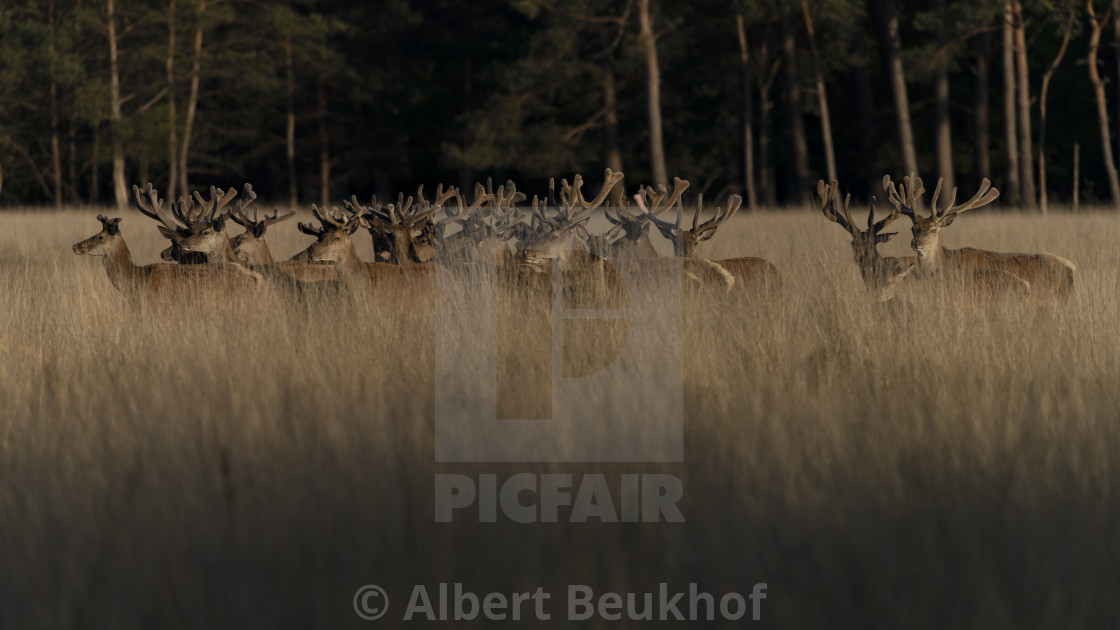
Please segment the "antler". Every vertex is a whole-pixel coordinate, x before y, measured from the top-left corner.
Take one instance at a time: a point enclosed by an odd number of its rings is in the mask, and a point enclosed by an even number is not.
[[[176,230],[180,227],[175,224],[175,220],[167,214],[163,207],[164,200],[159,199],[158,192],[150,182],[142,189],[135,185],[133,187],[134,196],[137,208],[142,214],[156,220],[172,231]]]
[[[874,221],[875,207],[877,200],[875,196],[870,197],[870,206],[868,218],[868,228],[872,234],[879,234],[888,225],[900,216],[901,212],[897,210],[877,222]]]
[[[824,180],[819,180],[817,188],[817,193],[821,200],[821,210],[825,217],[841,226],[854,236],[858,234],[858,230],[851,219],[849,208],[850,194],[846,198],[843,207],[844,214],[840,215],[836,210],[836,192],[838,189],[838,182],[834,180],[831,184],[825,184]]]
[[[638,193],[633,196],[639,208],[644,214],[646,218],[660,228],[667,230],[679,230],[681,219],[681,213],[678,213],[676,223],[671,223],[659,218],[650,211],[647,207],[642,194]]]
[[[999,195],[999,190],[993,188],[989,179],[983,179],[979,190],[969,201],[960,206],[956,205],[957,190],[954,186],[948,205],[940,211],[937,206],[944,179],[940,177],[931,201],[931,218],[940,222],[947,218],[963,212],[985,206],[997,199]],[[914,219],[918,200],[925,191],[921,178],[913,174],[904,178],[906,200],[902,199],[888,174],[883,177],[884,190],[888,193],[888,197],[898,212]]]
[[[697,227],[696,223],[700,214],[702,203],[702,196],[700,196],[697,207],[696,213],[694,214],[692,232],[701,238],[701,240],[706,240],[705,234],[714,231],[724,222],[734,215],[739,210],[742,200],[740,196],[734,194],[729,197],[726,210],[718,207],[714,216]]]
[[[904,193],[906,193],[906,200],[899,195],[896,187],[889,175],[884,175],[883,180],[884,192],[888,193],[888,199],[895,207],[898,212],[914,220],[915,216],[915,209],[917,197],[925,191],[920,178],[915,175],[907,176],[904,179]]]
[[[237,195],[237,191],[232,187],[227,191],[211,186],[209,199],[204,199],[198,191],[194,191],[193,196],[201,208],[200,212],[196,220],[200,219],[213,220],[221,211]],[[251,191],[251,185],[247,188]]]
[[[957,187],[953,188],[949,203],[943,210],[939,211],[937,207],[938,197],[944,181],[940,178],[931,201],[931,208],[932,216],[943,218],[990,204],[999,197],[999,191],[993,188],[991,183],[987,178],[983,179],[979,190],[969,201],[960,206],[955,205],[957,193]]]
[[[674,189],[668,201],[661,209],[677,206],[677,215],[675,223],[670,223],[659,218],[646,206],[641,194],[635,195],[634,197],[643,213],[656,225],[661,229],[677,231],[681,229],[683,213],[683,208],[680,202],[683,192],[687,190],[690,185],[689,181],[674,177]],[[664,186],[659,186],[660,194],[655,196],[653,206],[655,211],[668,193]],[[696,224],[699,214],[699,206],[693,220],[693,229],[696,230]],[[645,188],[647,193],[651,189]]]

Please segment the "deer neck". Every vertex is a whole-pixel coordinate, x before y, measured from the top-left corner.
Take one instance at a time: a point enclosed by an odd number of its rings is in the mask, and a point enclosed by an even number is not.
[[[225,263],[240,263],[232,247],[230,240],[227,236],[222,236],[220,248],[214,257],[213,262],[220,264]]]
[[[685,238],[683,233],[674,240],[674,252],[677,257],[688,258],[697,258],[697,243]]]
[[[408,229],[399,227],[393,230],[391,238],[392,246],[392,254],[395,263],[399,265],[407,265],[413,262],[411,258],[412,249],[411,244],[411,235]]]
[[[364,266],[357,254],[352,242],[346,242],[342,247],[340,251],[340,256],[334,262],[335,265],[339,272],[340,277],[353,279],[361,276],[364,271]]]
[[[130,253],[123,239],[118,240],[116,245],[103,257],[103,264],[110,280],[114,287],[122,291],[136,281],[139,275],[138,268],[133,264]]]
[[[878,288],[888,283],[892,272],[890,265],[887,262],[878,252],[877,247],[874,247],[868,252],[866,260],[856,260],[860,265],[861,274],[866,284],[873,289]]]
[[[928,253],[924,255],[917,255],[919,266],[923,274],[927,275],[938,272],[945,266],[947,258],[949,258],[951,252],[938,243],[933,247],[929,248]]]
[[[273,265],[276,262],[272,256],[266,241],[260,238],[259,242],[261,259],[263,264]]]

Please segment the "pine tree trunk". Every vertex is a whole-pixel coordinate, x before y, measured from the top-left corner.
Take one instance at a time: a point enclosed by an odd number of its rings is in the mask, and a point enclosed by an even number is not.
[[[981,180],[991,178],[990,165],[990,94],[989,90],[990,74],[990,35],[984,32],[973,40],[975,63],[973,120],[974,130],[974,176],[978,187]]]
[[[1048,211],[1048,194],[1046,164],[1046,149],[1047,97],[1051,78],[1061,63],[1069,44],[1076,13],[1071,6],[1070,15],[1065,28],[1061,45],[1053,61],[1045,73],[1041,84],[1039,101],[1040,109],[1039,117],[1038,146],[1039,161],[1038,165],[1039,203],[1041,209],[1044,214]]]
[[[766,70],[769,59],[767,44],[763,41],[760,50],[760,59],[763,70],[760,74],[758,82],[760,113],[760,119],[758,145],[759,189],[765,205],[772,207],[777,205],[776,184],[772,158],[773,118],[772,112],[774,105],[770,98],[770,93],[776,73],[772,68],[767,76]]]
[[[789,198],[800,205],[808,202],[809,181],[808,148],[801,106],[801,94],[796,59],[796,45],[795,34],[788,3],[783,2],[780,9],[782,41],[782,64],[785,88],[787,114],[786,119],[793,151],[792,180]]]
[[[947,13],[945,0],[935,0],[934,9],[940,21],[938,40],[940,50],[938,51],[939,59],[936,64],[934,74],[935,125],[935,151],[938,173],[946,190],[952,190],[955,186],[952,147],[950,86],[949,81],[947,55],[949,21]]]
[[[744,186],[749,210],[757,209],[758,199],[754,175],[753,120],[753,106],[751,88],[750,57],[744,22],[741,14],[736,14],[737,26],[740,49],[741,70],[743,85],[743,116]]]
[[[194,119],[196,115],[200,83],[203,34],[203,18],[206,7],[206,0],[199,0],[198,21],[196,28],[194,40],[194,54],[191,78],[191,83],[179,153],[179,165],[178,169],[180,181],[179,186],[185,196],[189,193],[188,157]]]
[[[1120,85],[1120,0],[1112,0],[1111,7],[1111,16],[1113,21],[1114,49],[1116,57],[1117,85]],[[1117,108],[1118,120],[1120,120],[1120,98],[1117,101]],[[1118,134],[1117,140],[1118,144],[1116,152],[1120,153],[1120,134]]]
[[[55,21],[53,0],[49,0],[48,5],[48,21],[49,33],[48,37],[49,55],[49,71],[50,123],[52,176],[54,204],[57,209],[63,206],[61,150],[58,120],[57,85],[55,70],[55,58],[54,29]]]
[[[1020,158],[1020,179],[1023,207],[1034,210],[1037,206],[1032,141],[1030,93],[1027,52],[1020,0],[1013,0],[1014,25],[1018,96],[1019,109],[1018,113]]]
[[[862,157],[862,163],[866,166],[867,190],[869,194],[877,194],[877,190],[881,185],[881,173],[878,166],[877,153],[874,148],[874,140],[877,134],[874,105],[873,88],[868,68],[869,56],[865,39],[865,27],[862,19],[857,16],[854,28],[853,43],[854,60],[853,69],[856,93],[856,101],[860,125],[860,146]]]
[[[120,91],[119,68],[114,0],[108,0],[107,5],[108,29],[108,35],[110,50],[110,95],[112,146],[113,178],[115,201],[119,211],[124,211],[128,205],[128,194],[125,176],[125,161],[122,138],[122,113]]]
[[[287,120],[286,137],[289,186],[289,199],[290,205],[293,209],[298,206],[298,188],[296,162],[295,135],[296,118],[294,108],[294,84],[293,51],[290,29],[285,28],[285,35],[286,104],[287,108]]]
[[[327,122],[328,112],[328,97],[326,85],[321,81],[317,85],[318,108],[318,119],[320,138],[320,177],[321,183],[320,202],[323,207],[328,206],[330,195],[330,159],[328,126]]]
[[[650,137],[651,178],[654,185],[667,185],[667,175],[662,134],[662,121],[660,107],[660,79],[655,41],[652,30],[650,14],[650,0],[638,0],[640,33],[645,52],[647,72],[649,132]]]
[[[1003,103],[1005,130],[1005,151],[1006,155],[1005,168],[1006,183],[1004,188],[1008,204],[1017,205],[1021,202],[1020,170],[1019,161],[1019,147],[1017,133],[1016,106],[1015,107],[1017,89],[1015,75],[1013,13],[1010,2],[1004,8],[1002,31],[1003,83],[1004,90]]]
[[[905,169],[909,173],[918,173],[918,168],[905,77],[901,57],[901,44],[898,19],[894,0],[873,0],[872,5],[874,9],[876,25],[881,53],[886,65],[886,72],[889,77],[894,104],[901,152]]]
[[[91,205],[97,205],[100,199],[99,178],[100,142],[100,124],[94,121],[93,128],[93,144],[91,152],[91,158],[90,201]]]
[[[73,203],[81,203],[78,178],[77,161],[76,121],[72,116],[69,121],[68,138],[68,184],[70,200]]]
[[[835,156],[828,101],[820,58],[815,42],[815,35],[809,7],[808,0],[802,0],[802,5],[807,32],[811,57],[814,68],[814,75],[819,106],[821,114],[821,127],[828,181],[837,181],[837,174]]]
[[[177,128],[178,124],[176,110],[174,75],[174,60],[176,44],[176,31],[175,24],[176,0],[170,0],[168,11],[169,21],[168,54],[166,64],[168,94],[169,142],[168,146],[169,160],[169,181],[166,194],[166,199],[174,201],[176,199],[179,173]]]
[[[1101,35],[1104,26],[1097,18],[1093,9],[1092,2],[1087,2],[1088,11],[1091,29],[1087,62],[1091,81],[1094,87],[1101,140],[1102,156],[1108,179],[1113,208],[1120,208],[1120,183],[1113,155],[1110,134],[1104,81],[1100,76],[1097,65]]]
[[[623,172],[618,123],[617,97],[613,64],[609,55],[603,64],[603,91],[604,105],[606,112],[602,124],[603,128],[605,159],[607,167],[616,172]]]

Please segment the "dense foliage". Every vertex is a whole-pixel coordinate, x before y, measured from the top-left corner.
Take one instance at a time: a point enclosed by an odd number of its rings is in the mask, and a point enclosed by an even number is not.
[[[0,8],[0,204],[111,203],[114,150],[123,156],[125,182],[151,181],[168,190],[173,162],[185,139],[189,187],[250,181],[267,198],[310,202],[356,194],[391,194],[424,183],[462,184],[489,177],[514,179],[532,193],[553,176],[598,172],[610,164],[607,120],[617,115],[617,155],[632,184],[651,178],[646,64],[633,0],[378,0],[369,3],[338,0],[151,0],[113,4],[112,0],[11,0]],[[757,185],[773,181],[774,194],[758,198],[787,202],[798,199],[790,120],[803,116],[811,181],[827,175],[806,16],[810,13],[830,107],[838,178],[861,197],[879,175],[904,171],[891,91],[876,27],[876,7],[897,4],[902,50],[919,169],[936,176],[933,79],[938,62],[949,65],[953,169],[965,189],[978,179],[976,110],[987,92],[991,179],[1002,187],[1005,154],[1001,46],[1004,2],[993,0],[784,0],[762,0],[652,1],[659,69],[667,173],[689,179],[710,194],[744,189],[745,76],[749,76]],[[1066,201],[1071,195],[1074,142],[1081,146],[1081,198],[1090,201],[1109,197],[1093,88],[1085,67],[1089,28],[1085,1],[1023,0],[1033,127],[1037,135],[1040,79],[1054,60],[1067,27],[1071,29],[1069,49],[1050,83],[1046,149],[1050,199]],[[1112,0],[1097,0],[1096,12],[1107,24],[1101,42],[1100,68],[1114,124],[1117,104],[1115,24],[1104,16]],[[783,18],[792,26],[800,99],[795,108],[787,105],[782,52]],[[113,22],[119,59],[120,119],[113,121],[109,21]],[[749,63],[744,74],[736,15],[743,15]],[[980,87],[974,78],[982,55],[990,61],[990,81]],[[608,74],[618,103],[612,107],[605,98]],[[192,85],[197,77],[197,104],[190,124]],[[862,67],[872,89],[859,93]],[[294,123],[289,161],[287,130]],[[758,87],[770,80],[764,102]]]

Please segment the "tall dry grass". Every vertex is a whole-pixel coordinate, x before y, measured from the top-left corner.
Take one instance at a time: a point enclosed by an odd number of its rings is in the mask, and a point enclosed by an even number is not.
[[[686,588],[690,580],[716,594],[770,584],[759,627],[947,628],[1104,627],[1120,624],[1120,463],[1120,253],[1120,219],[1108,213],[1038,217],[986,212],[963,216],[942,236],[946,245],[1057,253],[1078,264],[1076,293],[1067,305],[977,304],[965,296],[906,294],[888,308],[867,299],[843,231],[811,212],[744,215],[722,229],[704,252],[711,257],[758,254],[780,266],[787,282],[783,295],[760,304],[688,304],[684,311],[685,457],[681,464],[436,464],[433,455],[434,330],[421,302],[229,300],[139,309],[126,305],[96,260],[72,255],[70,245],[100,229],[92,214],[70,211],[0,215],[0,627],[333,628],[366,626],[350,608],[355,589],[370,582],[386,586],[397,608],[378,624],[395,627],[411,584],[459,581],[475,592],[551,590],[559,614],[566,583],[590,584],[597,592]],[[685,481],[684,524],[433,524],[433,473],[574,473],[668,472]],[[121,226],[137,262],[153,262],[163,244],[147,220],[130,213]],[[307,239],[285,224],[268,235],[278,257],[302,249]],[[628,389],[604,404],[622,410],[652,393]],[[909,235],[904,231],[883,253],[905,253]]]

